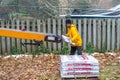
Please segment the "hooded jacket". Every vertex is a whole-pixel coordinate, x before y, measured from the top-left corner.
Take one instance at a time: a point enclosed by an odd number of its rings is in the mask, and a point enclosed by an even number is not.
[[[71,41],[74,43],[76,44],[71,46],[82,46],[82,39],[80,35],[80,34],[75,26],[76,25],[71,24],[71,25],[68,29],[68,31],[66,35],[66,36],[70,37]]]

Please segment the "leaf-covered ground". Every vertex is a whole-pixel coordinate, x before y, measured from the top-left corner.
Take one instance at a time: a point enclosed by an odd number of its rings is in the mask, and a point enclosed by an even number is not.
[[[6,58],[0,57],[0,80],[61,80],[60,75],[59,69],[60,63],[60,59],[59,55],[47,54],[43,55],[40,55],[33,58],[32,56],[23,57],[17,58],[12,57]],[[102,80],[120,80],[120,63],[118,58],[120,55],[120,53],[108,54],[109,53],[101,54],[97,54],[99,53],[95,54],[94,53],[94,57],[98,59],[100,64],[100,74],[99,79]]]
[[[109,54],[111,53],[106,53],[104,54],[95,54],[94,57],[96,57],[98,60],[100,64],[100,78],[99,76],[100,80],[120,80],[120,53],[115,53]]]

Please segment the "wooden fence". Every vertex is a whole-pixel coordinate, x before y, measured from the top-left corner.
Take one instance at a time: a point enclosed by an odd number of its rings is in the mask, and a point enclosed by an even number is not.
[[[83,41],[83,49],[86,49],[86,45],[89,41],[90,42],[95,46],[93,47],[100,49],[104,47],[108,50],[120,50],[120,19],[102,18],[97,19],[97,18],[90,19],[84,18],[80,19],[72,19],[73,22],[77,27],[82,37]],[[0,21],[0,28],[7,28],[16,29],[21,30],[19,29],[25,28],[29,31],[32,31],[46,33],[52,33],[58,35],[65,34],[66,32],[65,19],[63,19],[57,18],[59,19],[54,19],[30,20],[15,20],[11,21],[3,20],[5,21]],[[31,52],[31,51],[36,49],[36,46],[27,46],[25,47],[21,45],[21,42],[33,42],[31,41],[19,39],[10,38],[6,37],[0,37],[0,53],[10,52],[14,47],[23,51],[26,51]],[[60,44],[54,43],[44,43],[47,48],[52,51],[59,50],[61,50],[62,46],[66,43],[62,42],[64,43],[58,43]],[[68,46],[70,47],[69,44]]]

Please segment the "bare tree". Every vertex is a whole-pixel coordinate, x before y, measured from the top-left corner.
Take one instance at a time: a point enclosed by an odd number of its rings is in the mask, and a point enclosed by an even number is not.
[[[92,0],[93,3],[90,4],[93,5],[92,8],[99,9],[107,9],[112,8],[112,7],[117,5],[120,4],[120,0]]]
[[[120,0],[112,0],[112,5],[113,7],[120,4]]]
[[[40,16],[41,14],[43,18],[48,17],[54,17],[58,15],[59,13],[59,0],[38,0],[38,1],[40,8]]]

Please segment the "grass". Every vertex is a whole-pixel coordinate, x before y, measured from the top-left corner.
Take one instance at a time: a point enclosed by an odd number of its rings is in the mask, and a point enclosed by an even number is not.
[[[108,65],[110,66],[106,66],[100,73],[100,80],[104,80],[108,79],[113,80],[120,80],[120,74],[119,76],[120,72],[120,66],[118,65],[114,66],[112,65]]]

